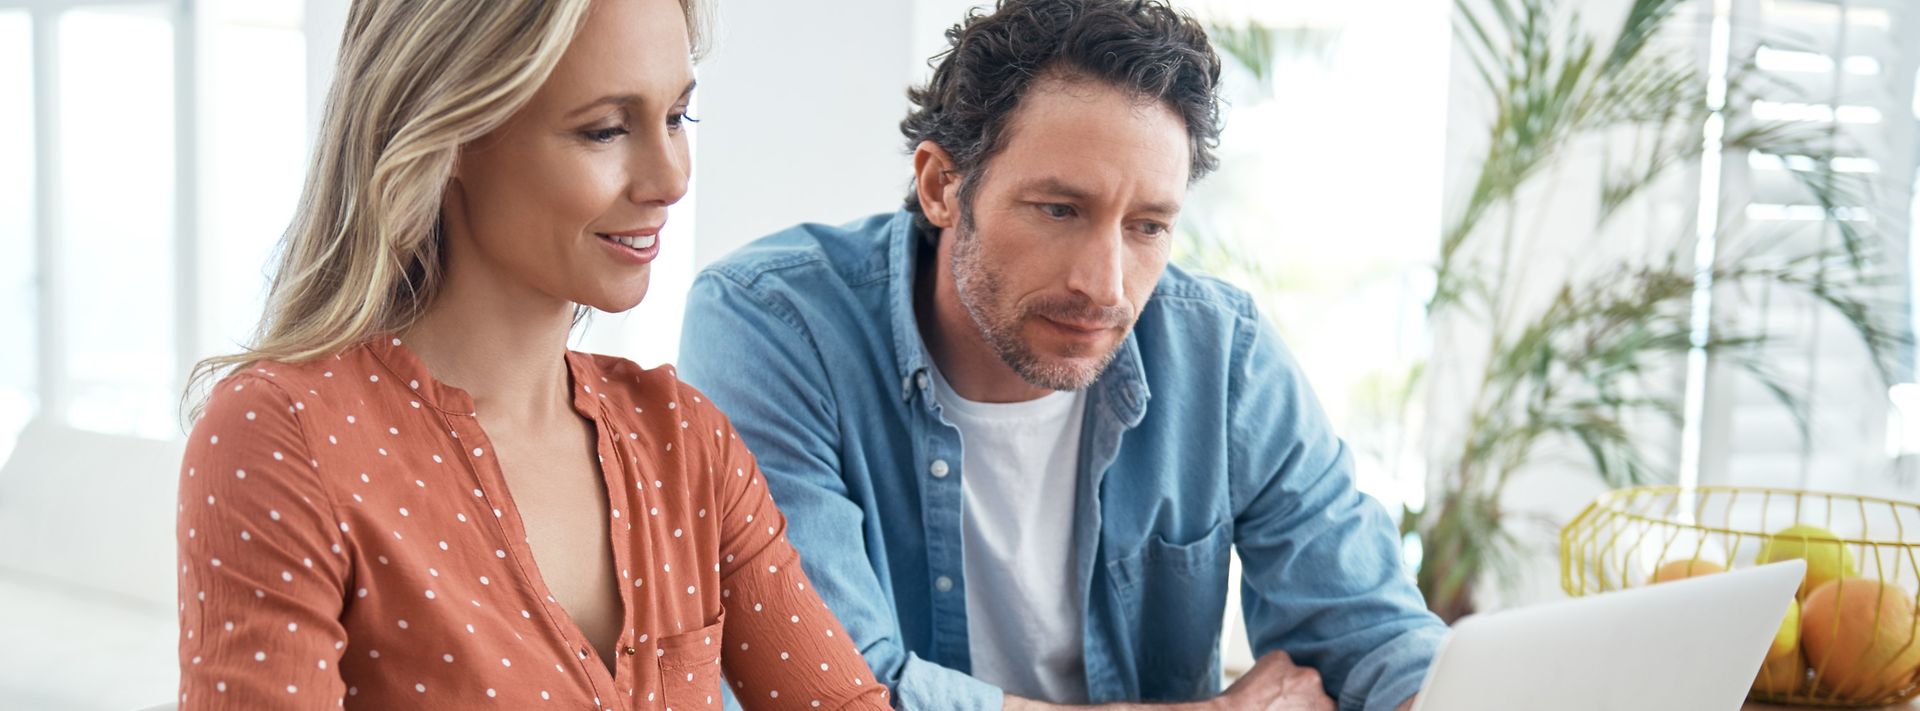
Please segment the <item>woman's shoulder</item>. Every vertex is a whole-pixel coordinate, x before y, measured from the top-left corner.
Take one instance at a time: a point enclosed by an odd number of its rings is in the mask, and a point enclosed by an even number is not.
[[[324,408],[330,403],[366,398],[367,385],[376,383],[384,371],[362,346],[354,346],[332,355],[299,361],[264,359],[250,362],[233,369],[211,387],[195,427],[200,430],[208,420],[217,423],[239,419],[254,423],[264,419],[291,420],[308,413],[310,408]]]
[[[677,432],[682,437],[693,432],[731,435],[732,428],[724,414],[700,390],[680,379],[674,366],[669,364],[648,368],[621,357],[575,352],[573,356],[586,362],[591,379],[583,393],[588,392],[612,405],[614,412],[636,418],[642,426],[668,432]]]
[[[661,387],[677,379],[671,365],[665,364],[651,368],[645,367],[627,358],[611,355],[578,351],[569,351],[569,357],[587,366],[586,370],[600,375],[599,381],[610,389],[634,391]]]
[[[183,458],[181,487],[183,498],[197,498],[204,493],[210,504],[216,498],[232,501],[239,481],[255,482],[257,489],[303,488],[311,484],[318,457],[305,423],[310,414],[309,399],[296,395],[299,380],[294,371],[280,368],[280,364],[266,361],[248,364],[226,375],[213,386],[192,425]],[[196,473],[211,473],[232,471],[232,477],[196,477]]]
[[[258,360],[239,366],[217,381],[208,392],[199,421],[228,419],[235,416],[251,421],[256,421],[275,410],[284,408],[290,416],[307,405],[295,394],[310,390],[319,384],[311,382],[318,376],[313,364],[266,360]]]
[[[333,354],[295,361],[291,360],[260,359],[235,368],[221,382],[253,379],[276,384],[281,389],[295,394],[306,393],[317,396],[329,388],[343,388],[362,381],[377,383],[381,374],[386,371],[364,343],[345,348]],[[220,389],[216,388],[210,395],[218,395]]]

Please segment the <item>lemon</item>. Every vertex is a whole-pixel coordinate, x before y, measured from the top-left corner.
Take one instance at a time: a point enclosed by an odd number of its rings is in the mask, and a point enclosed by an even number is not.
[[[1798,595],[1803,599],[1815,589],[1830,581],[1857,575],[1852,554],[1848,547],[1839,542],[1839,537],[1827,530],[1809,525],[1796,525],[1777,532],[1761,546],[1757,560],[1760,565],[1794,559],[1806,560],[1807,571]]]

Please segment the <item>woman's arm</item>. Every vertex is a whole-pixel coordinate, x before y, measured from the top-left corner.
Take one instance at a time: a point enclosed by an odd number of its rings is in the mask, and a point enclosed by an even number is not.
[[[302,429],[303,407],[266,378],[244,373],[221,381],[191,436],[181,470],[177,533],[179,566],[181,709],[337,709],[345,691],[337,668],[347,639],[339,621],[350,567],[342,540],[342,525],[315,475],[316,466]]]
[[[786,522],[772,498],[754,460],[725,418],[711,409],[713,423],[704,429],[712,433],[721,466],[714,473],[718,497],[723,503],[720,523],[722,596],[727,616],[722,664],[741,705],[748,709],[890,709],[887,689],[877,681],[850,637],[808,582],[797,553],[786,538]]]

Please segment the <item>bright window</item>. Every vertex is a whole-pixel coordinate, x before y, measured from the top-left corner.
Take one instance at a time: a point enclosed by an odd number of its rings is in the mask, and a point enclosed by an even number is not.
[[[201,178],[205,197],[200,200],[202,236],[200,266],[203,275],[197,349],[202,353],[231,352],[248,340],[263,310],[273,252],[294,213],[308,162],[306,85],[308,41],[302,29],[301,3],[297,0],[231,0],[210,5],[201,67],[205,91],[201,117],[204,169]]]
[[[175,380],[173,277],[175,194],[173,31],[165,6],[74,9],[60,15],[58,65],[59,198],[56,273],[50,275],[62,307],[58,319],[67,380],[67,421],[82,429],[162,437],[178,431],[170,389]]]
[[[33,276],[35,267],[34,170],[32,60],[33,45],[31,19],[24,10],[0,10],[0,96],[20,98],[0,103],[0,331],[7,345],[0,347],[0,462],[9,455],[15,434],[25,424],[35,407],[34,400],[37,337],[35,313],[37,306]]]

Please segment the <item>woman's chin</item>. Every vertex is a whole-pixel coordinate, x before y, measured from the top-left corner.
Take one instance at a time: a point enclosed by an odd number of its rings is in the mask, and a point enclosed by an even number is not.
[[[632,310],[641,304],[648,291],[647,284],[643,281],[637,286],[603,291],[587,300],[576,302],[606,313],[622,313]]]

